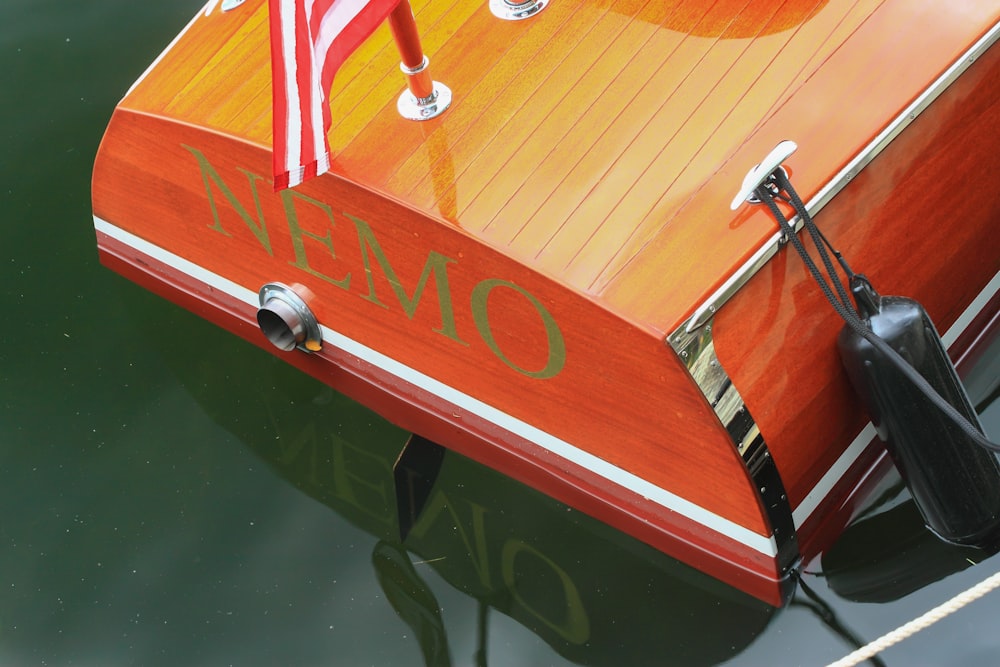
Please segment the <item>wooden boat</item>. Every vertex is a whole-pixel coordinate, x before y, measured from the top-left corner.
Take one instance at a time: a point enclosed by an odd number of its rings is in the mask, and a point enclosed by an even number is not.
[[[210,2],[134,85],[114,112],[94,167],[93,202],[98,245],[105,265],[257,344],[271,347],[258,326],[258,310],[298,335],[285,359],[408,429],[495,468],[774,605],[785,600],[796,563],[829,545],[850,517],[855,504],[891,464],[842,371],[834,346],[841,324],[763,206],[729,207],[749,171],[783,139],[799,145],[783,164],[825,235],[885,292],[905,294],[924,303],[961,368],[997,339],[1000,193],[990,182],[999,169],[1000,8],[978,0],[948,11],[924,1],[667,2],[555,0],[523,21],[499,20],[485,3],[412,2],[432,71],[454,94],[447,112],[419,123],[399,118],[396,100],[406,85],[390,30],[383,26],[348,59],[333,82],[332,171],[293,189],[274,192],[271,175],[272,109],[267,3],[250,0],[227,11]]]

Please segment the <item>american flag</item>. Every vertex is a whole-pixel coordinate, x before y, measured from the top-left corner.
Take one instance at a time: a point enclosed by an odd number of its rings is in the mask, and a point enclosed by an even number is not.
[[[276,190],[294,186],[309,178],[326,172],[330,166],[330,151],[327,134],[332,123],[328,97],[336,71],[349,56],[386,18],[401,0],[269,0],[273,98],[273,161]]]

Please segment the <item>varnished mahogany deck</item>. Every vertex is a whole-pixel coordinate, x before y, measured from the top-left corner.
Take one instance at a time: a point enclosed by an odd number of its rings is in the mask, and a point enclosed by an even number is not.
[[[555,1],[536,21],[500,22],[481,2],[413,2],[433,74],[453,89],[456,101],[445,118],[420,124],[402,124],[394,107],[402,83],[397,54],[386,25],[358,51],[337,76],[332,94],[334,171],[445,220],[578,289],[598,295],[639,322],[668,332],[773,230],[774,225],[763,211],[741,212],[733,223],[727,205],[746,171],[781,138],[794,137],[801,147],[795,179],[804,196],[817,189],[970,44],[969,24],[990,25],[998,12],[983,2],[965,12],[942,12],[936,2],[719,1],[715,2]],[[206,21],[196,22],[186,48],[169,51],[153,84],[137,87],[124,106],[222,131],[268,147],[271,143],[270,70],[265,3],[252,1],[238,11],[252,14],[246,23],[231,21],[229,31]],[[200,30],[212,30],[212,41],[197,40]]]

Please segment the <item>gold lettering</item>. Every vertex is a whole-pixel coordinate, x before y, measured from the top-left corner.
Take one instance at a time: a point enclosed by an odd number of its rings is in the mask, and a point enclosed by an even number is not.
[[[377,298],[370,255],[374,256],[408,318],[413,319],[415,312],[431,274],[435,276],[435,283],[441,317],[441,327],[433,330],[461,344],[468,345],[458,336],[447,273],[447,265],[456,261],[434,251],[430,251],[412,297],[408,295],[370,227],[366,222],[346,213],[356,226],[370,292],[362,297],[384,308],[389,308]]]
[[[558,374],[565,365],[566,357],[565,342],[558,325],[550,313],[536,297],[521,287],[511,282],[498,279],[486,279],[477,284],[473,290],[471,298],[471,307],[474,320],[481,337],[494,354],[508,366],[518,372],[530,377],[540,379],[551,378]],[[488,300],[489,295],[496,287],[506,287],[523,295],[535,309],[541,318],[547,335],[548,357],[546,365],[539,370],[535,371],[523,368],[510,360],[497,344],[489,317]]]
[[[566,362],[566,345],[558,323],[539,299],[518,284],[502,279],[490,278],[481,281],[473,288],[470,301],[471,314],[478,333],[491,352],[508,367],[525,376],[538,379],[552,378],[561,372]],[[432,330],[464,346],[470,345],[459,335],[448,272],[449,265],[459,262],[434,250],[429,250],[420,275],[411,292],[405,288],[370,225],[360,218],[344,213],[354,224],[358,238],[368,289],[361,297],[385,310],[390,308],[377,295],[375,273],[380,271],[407,317],[412,321],[432,279],[440,316],[440,326]],[[336,223],[332,209],[328,204],[291,189],[283,189],[279,193],[289,232],[294,260],[288,263],[309,274],[346,290],[351,288],[352,271],[345,271],[339,279],[327,274],[329,262],[315,255],[311,264],[306,242],[315,242],[327,250],[330,259],[340,261],[335,251],[333,233]],[[541,368],[527,368],[509,357],[499,344],[495,332],[500,332],[491,318],[489,295],[497,288],[505,288],[521,295],[538,314],[546,335],[547,355]],[[217,200],[218,192],[270,256],[274,256],[257,183],[265,178],[242,168],[236,169],[247,177],[256,217],[243,204],[202,152],[188,145],[180,144],[196,159],[214,222],[207,227],[227,237],[233,236],[222,224],[223,213]],[[307,204],[321,211],[328,223],[320,233],[303,228],[297,204]],[[318,249],[311,247],[309,251],[315,253]]]
[[[257,212],[257,220],[253,219],[205,156],[195,148],[182,144],[183,148],[191,152],[197,161],[209,202],[214,222],[210,228],[227,236],[232,236],[222,226],[220,217],[210,181],[214,182],[220,191],[269,255],[274,256],[270,242],[256,184],[262,177],[242,168],[237,169],[247,176]]]
[[[569,642],[576,644],[584,644],[590,637],[589,619],[578,590],[568,574],[553,561],[535,548],[522,541],[511,538],[504,545],[501,555],[501,570],[504,583],[516,601],[530,613]],[[550,613],[542,611],[541,607],[546,603],[550,604],[555,600],[536,586],[518,586],[518,577],[515,571],[515,562],[521,553],[531,557],[555,573],[562,590],[565,607],[565,618],[555,619],[549,617]],[[538,600],[532,603],[525,599],[525,594],[533,594]]]
[[[486,544],[485,522],[484,522],[486,507],[467,501],[472,511],[472,538],[464,529],[462,520],[453,505],[442,491],[437,491],[427,502],[410,534],[418,539],[422,539],[441,514],[446,511],[452,518],[451,524],[464,544],[466,553],[470,555],[470,560],[484,588],[488,590],[491,585],[491,578],[489,568],[489,556]]]
[[[388,490],[387,482],[393,479],[391,462],[380,458],[363,448],[359,447],[335,435],[330,435],[333,442],[333,459],[331,465],[334,479],[335,495],[345,502],[382,523],[391,526],[395,521],[395,502]]]
[[[327,229],[325,235],[316,234],[303,230],[300,224],[294,203],[294,199],[298,199],[314,206],[323,211],[326,215],[332,229],[334,225],[333,213],[330,206],[320,201],[290,189],[283,189],[280,193],[291,237],[295,261],[289,263],[298,268],[344,289],[349,289],[351,278],[349,271],[342,279],[335,279],[314,269],[308,262],[303,236],[317,241],[328,249],[331,257],[336,259],[331,233],[331,229]]]

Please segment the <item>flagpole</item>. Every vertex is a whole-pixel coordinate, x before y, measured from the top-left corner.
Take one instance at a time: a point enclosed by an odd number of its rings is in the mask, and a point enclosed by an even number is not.
[[[412,9],[408,0],[401,0],[388,18],[392,33],[401,57],[400,67],[407,79],[408,90],[403,92],[397,102],[397,109],[403,117],[412,120],[426,120],[436,117],[445,111],[451,103],[452,93],[446,86],[431,79],[428,67],[429,60],[423,52]]]

